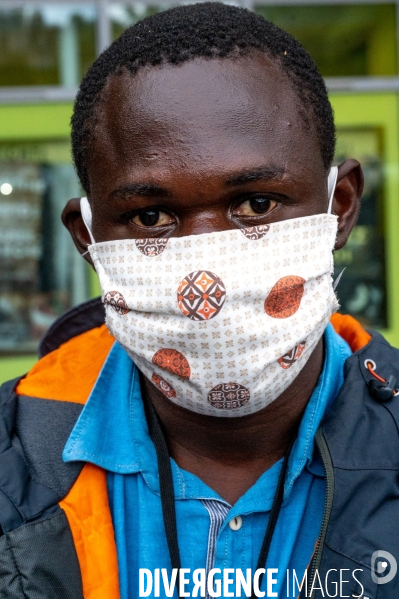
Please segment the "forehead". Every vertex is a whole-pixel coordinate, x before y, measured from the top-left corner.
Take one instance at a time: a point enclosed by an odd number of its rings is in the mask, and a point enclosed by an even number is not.
[[[309,169],[309,164],[323,172],[322,160],[316,136],[311,127],[306,126],[299,112],[299,100],[290,80],[274,61],[261,54],[229,59],[197,59],[176,66],[168,64],[156,67],[144,67],[134,76],[128,73],[111,77],[104,90],[95,131],[95,139],[89,161],[89,173],[108,168],[113,179],[126,169],[135,168],[144,171],[158,169],[194,169],[205,172],[221,169],[250,166],[259,161],[276,163],[287,171]]]

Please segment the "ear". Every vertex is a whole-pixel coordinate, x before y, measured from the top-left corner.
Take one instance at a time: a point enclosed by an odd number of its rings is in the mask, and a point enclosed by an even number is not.
[[[73,198],[68,201],[62,213],[61,220],[70,233],[76,247],[84,259],[94,267],[89,253],[87,253],[87,246],[91,244],[90,237],[82,217],[80,206],[80,198]]]
[[[352,230],[356,223],[360,208],[360,200],[364,184],[364,179],[362,170],[359,162],[353,159],[348,159],[339,165],[337,181],[332,206],[332,212],[338,216],[338,229],[335,250],[339,250],[345,245]]]

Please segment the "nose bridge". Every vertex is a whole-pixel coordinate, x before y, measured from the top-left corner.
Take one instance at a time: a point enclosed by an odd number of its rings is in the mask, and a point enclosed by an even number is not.
[[[210,206],[202,206],[198,205],[193,207],[195,209],[186,212],[179,222],[178,232],[178,236],[199,235],[199,234],[216,232],[236,228],[236,226],[229,217],[227,206],[221,202]]]
[[[179,224],[174,235],[179,236],[197,235],[205,233],[210,233],[235,228],[230,216],[230,206],[231,202],[224,185],[226,166],[205,161],[199,169],[198,161],[191,163],[185,159],[184,169],[180,163],[179,168],[168,174],[169,180],[165,182],[165,187],[171,189]]]

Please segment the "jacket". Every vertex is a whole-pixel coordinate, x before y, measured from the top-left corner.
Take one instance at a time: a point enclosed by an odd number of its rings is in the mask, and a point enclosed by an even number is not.
[[[108,500],[105,471],[89,463],[64,463],[61,456],[64,446],[89,395],[114,341],[104,324],[104,312],[100,300],[92,300],[69,312],[53,325],[40,346],[41,359],[25,377],[4,384],[0,391],[0,599],[119,599],[117,555]],[[391,599],[399,597],[399,575],[387,584],[377,584],[371,577],[371,557],[376,550],[384,550],[399,558],[399,535],[395,528],[399,520],[399,396],[381,404],[372,393],[373,376],[363,363],[367,358],[375,361],[379,375],[387,379],[392,375],[399,381],[399,351],[393,348],[376,332],[372,337],[352,318],[334,315],[331,323],[355,352],[345,363],[345,383],[318,430],[316,440],[324,465],[327,489],[324,516],[319,540],[309,570],[308,591],[303,587],[301,597],[308,596],[316,569],[323,584],[328,570],[359,569],[352,585],[355,597],[364,586],[364,597],[371,599]],[[316,598],[327,596],[325,590],[317,590],[317,583],[311,595]]]

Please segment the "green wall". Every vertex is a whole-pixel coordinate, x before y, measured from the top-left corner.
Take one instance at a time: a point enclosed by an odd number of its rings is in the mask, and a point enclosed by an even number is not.
[[[380,331],[391,343],[399,347],[399,270],[398,266],[399,254],[399,167],[398,110],[398,96],[394,93],[373,93],[369,94],[332,94],[331,99],[335,114],[335,120],[338,127],[377,127],[381,129],[383,141],[382,147],[384,166],[385,192],[385,204],[384,208],[386,256],[386,275],[388,299],[388,329]]]
[[[62,138],[69,138],[70,128],[69,124],[72,112],[72,103],[59,103],[55,104],[45,104],[0,106],[0,142],[9,141],[38,140],[50,140]]]
[[[35,141],[68,140],[70,132],[69,124],[72,112],[72,103],[67,103],[0,106],[0,143],[8,142]],[[0,357],[0,383],[25,373],[30,369],[37,359],[35,355],[21,356]]]

